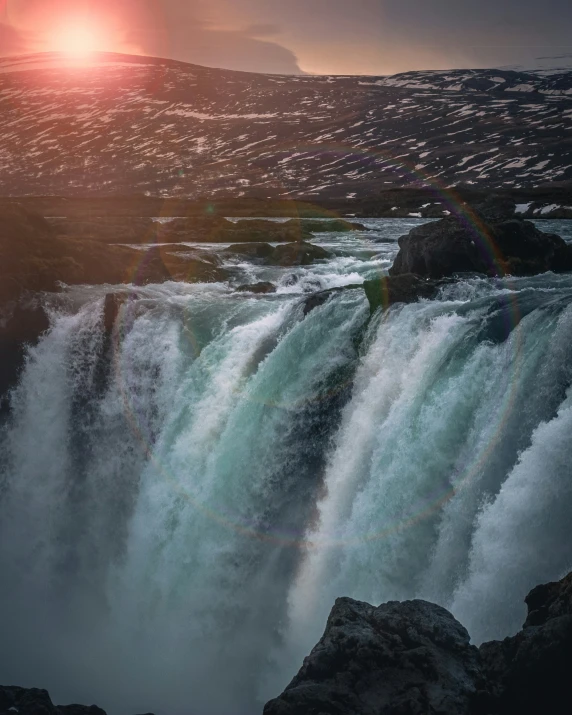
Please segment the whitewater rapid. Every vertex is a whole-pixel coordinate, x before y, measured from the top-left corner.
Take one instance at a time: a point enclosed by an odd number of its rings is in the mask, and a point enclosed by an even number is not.
[[[504,282],[470,277],[446,288],[437,300],[396,307],[373,316],[360,286],[333,293],[325,303],[304,315],[304,292],[318,280],[322,288],[357,283],[389,264],[395,248],[389,240],[385,249],[362,235],[354,252],[300,272],[296,281],[271,274],[283,287],[275,296],[240,294],[227,285],[167,284],[142,288],[84,287],[50,300],[51,328],[30,352],[1,432],[0,531],[0,627],[4,636],[0,665],[3,682],[48,688],[57,702],[96,702],[113,714],[144,712],[189,715],[253,715],[286,685],[321,634],[334,599],[342,594],[377,604],[390,599],[427,598],[450,608],[478,642],[516,632],[525,618],[523,598],[536,583],[557,578],[572,565],[569,515],[572,510],[572,276],[541,276]],[[111,337],[104,330],[104,297],[114,289],[126,297]],[[260,279],[272,269],[248,266],[242,270]]]

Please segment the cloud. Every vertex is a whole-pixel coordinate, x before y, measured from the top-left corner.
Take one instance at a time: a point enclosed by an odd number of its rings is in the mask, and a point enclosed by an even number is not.
[[[301,74],[296,55],[290,50],[277,43],[252,37],[244,33],[224,31],[205,31],[197,35],[192,46],[182,50],[179,59],[209,66],[223,67],[243,71],[282,74]]]
[[[264,23],[251,24],[244,27],[220,27],[215,7],[210,3],[208,10],[201,4],[169,2],[157,3],[152,0],[140,0],[139,13],[128,37],[129,41],[140,46],[143,53],[171,58],[202,65],[245,71],[285,74],[301,74],[296,54],[269,37],[279,34],[280,28],[276,24]]]
[[[567,59],[572,58],[572,53],[566,53],[566,54],[547,56],[536,57],[535,59],[540,60],[550,60]]]
[[[256,23],[248,26],[244,31],[245,34],[251,37],[259,37],[272,36],[279,35],[281,31],[280,25],[269,23]]]

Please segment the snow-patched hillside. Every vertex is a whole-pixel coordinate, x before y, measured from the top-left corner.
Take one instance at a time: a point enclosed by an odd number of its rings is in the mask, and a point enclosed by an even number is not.
[[[156,195],[297,195],[334,198],[361,196],[397,185],[465,185],[477,187],[527,187],[572,181],[572,71],[528,73],[491,70],[412,72],[391,77],[294,77],[259,75],[212,69],[172,61],[103,53],[96,56],[90,65],[72,67],[55,54],[0,59],[0,194],[150,193]]]

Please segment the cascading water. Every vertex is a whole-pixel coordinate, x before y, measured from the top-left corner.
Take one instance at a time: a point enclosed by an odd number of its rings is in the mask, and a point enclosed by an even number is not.
[[[49,688],[56,701],[96,702],[113,713],[155,712],[206,715],[252,715],[285,686],[321,633],[334,599],[342,594],[373,602],[422,596],[452,609],[477,642],[515,632],[523,620],[522,598],[534,584],[557,577],[572,564],[569,520],[572,498],[570,427],[572,420],[572,277],[547,275],[505,282],[471,278],[448,287],[437,300],[396,307],[372,318],[362,289],[343,290],[304,316],[301,296],[304,281],[343,286],[390,262],[378,245],[366,255],[361,250],[286,279],[276,295],[255,297],[233,292],[228,286],[168,284],[128,290],[111,338],[104,328],[104,294],[110,287],[78,289],[65,305],[52,303],[52,328],[30,352],[2,431],[0,499],[0,621],[4,644],[0,660],[3,681]],[[258,279],[271,270],[248,267]]]

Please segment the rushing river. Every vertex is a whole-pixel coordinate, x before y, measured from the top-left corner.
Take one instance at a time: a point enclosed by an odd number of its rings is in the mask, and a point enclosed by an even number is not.
[[[95,702],[115,715],[149,711],[164,715],[253,715],[286,685],[321,634],[335,597],[345,595],[372,602],[420,597],[445,605],[466,625],[476,643],[516,632],[525,618],[524,596],[536,583],[557,578],[572,567],[572,275],[546,275],[502,281],[471,277],[446,288],[437,300],[396,307],[372,317],[362,288],[338,291],[304,317],[304,297],[316,290],[358,283],[387,271],[397,251],[396,239],[420,220],[371,220],[368,233],[323,235],[315,241],[339,254],[335,258],[306,268],[275,268],[227,259],[234,277],[228,284],[164,284],[144,287],[78,287],[50,301],[52,328],[30,352],[2,432],[0,499],[0,613],[2,682],[48,688],[56,702]],[[110,341],[103,327],[104,294],[119,290],[128,295]],[[234,291],[236,284],[274,281],[278,293],[258,296]],[[572,239],[571,221],[541,225]]]

